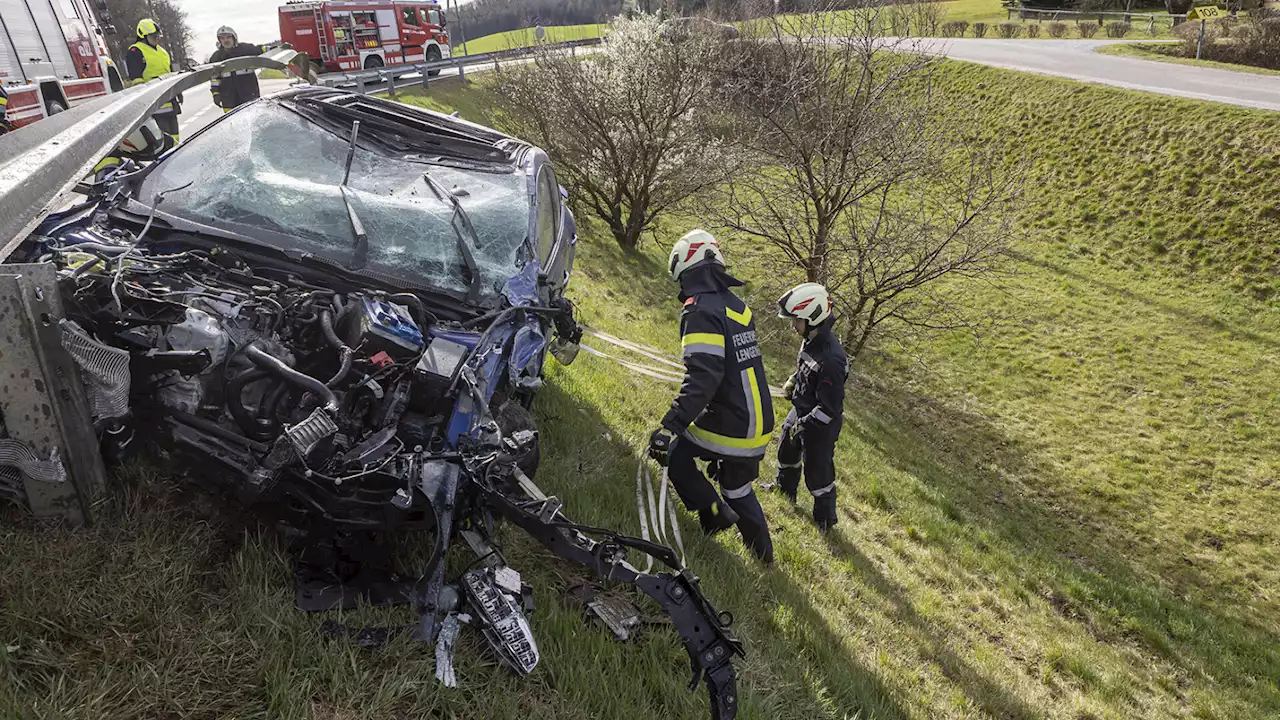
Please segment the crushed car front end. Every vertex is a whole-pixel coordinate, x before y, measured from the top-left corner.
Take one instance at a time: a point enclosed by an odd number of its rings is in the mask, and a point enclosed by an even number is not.
[[[412,604],[420,613],[414,633],[425,642],[451,648],[462,612],[474,617],[497,656],[519,674],[531,672],[540,658],[528,617],[529,590],[492,544],[494,521],[506,519],[557,555],[585,566],[602,580],[631,583],[666,610],[710,693],[713,718],[734,717],[738,700],[732,659],[744,650],[730,628],[732,617],[714,608],[669,548],[569,521],[559,499],[545,495],[533,481],[540,452],[532,406],[550,353],[570,362],[581,334],[566,293],[577,232],[545,152],[505,135],[461,120],[340,91],[301,87],[236,110],[153,163],[131,163],[87,186],[84,200],[26,226],[6,247],[0,274],[46,277],[60,301],[54,311],[29,316],[61,345],[44,353],[74,362],[89,437],[63,438],[50,459],[97,452],[110,463],[145,450],[173,459],[189,480],[230,497],[275,522],[294,540],[298,605],[313,612],[359,604]],[[426,566],[406,578],[396,572],[390,549],[397,532],[419,530],[433,538]],[[29,458],[0,467],[28,491],[52,480]],[[477,553],[477,569],[446,579],[444,558],[462,541]],[[644,574],[627,562],[628,549],[658,558],[669,570]],[[0,423],[0,442],[20,447]],[[74,181],[44,178],[64,191]],[[154,98],[136,108],[139,123]]]

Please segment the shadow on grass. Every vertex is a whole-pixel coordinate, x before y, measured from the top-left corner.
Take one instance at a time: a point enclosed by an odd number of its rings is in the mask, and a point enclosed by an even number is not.
[[[1043,717],[1044,713],[1029,706],[992,679],[975,670],[950,648],[945,641],[938,639],[936,630],[916,612],[906,592],[882,573],[868,557],[855,547],[838,530],[829,532],[825,537],[832,554],[851,563],[874,589],[893,604],[896,619],[909,627],[920,645],[928,651],[927,655],[938,662],[947,678],[961,688],[977,704],[993,717],[1021,720]]]
[[[806,592],[783,573],[746,559],[699,535],[689,513],[681,512],[691,567],[703,578],[703,589],[717,609],[735,613],[735,631],[746,644],[747,660],[737,662],[743,717],[773,718],[860,717],[893,719],[909,717],[875,671],[860,664],[838,642],[840,635],[813,605]],[[536,405],[544,439],[544,464],[539,473],[539,485],[566,501],[565,513],[578,521],[634,533],[638,525],[633,482],[637,449],[620,440],[620,431],[610,426],[594,407],[582,406],[554,383],[548,383]],[[784,607],[789,618],[780,621],[773,611]],[[674,679],[685,679],[684,668],[673,667]],[[740,542],[735,533],[728,543]]]
[[[1266,680],[1280,675],[1280,633],[1221,605],[1222,597],[1196,597],[1166,576],[1153,585],[1150,571],[1168,563],[1106,521],[1107,507],[1095,507],[1077,495],[1051,495],[1062,484],[1028,462],[1026,450],[982,417],[956,409],[945,402],[912,394],[896,383],[854,389],[857,422],[845,425],[899,469],[942,494],[941,501],[921,496],[940,510],[943,520],[911,519],[933,524],[932,530],[956,543],[974,542],[971,524],[981,525],[994,539],[991,549],[979,540],[982,550],[1005,550],[1026,592],[1043,597],[1060,616],[1080,624],[1101,643],[1132,642],[1143,645],[1193,677],[1209,676],[1252,701],[1265,718],[1280,710],[1280,697]],[[837,548],[874,579],[876,572],[855,549],[844,546]],[[1179,570],[1201,588],[1221,585],[1221,581],[1204,577],[1188,566]],[[902,607],[906,599],[881,576],[882,591]],[[1019,482],[1017,477],[1044,479],[1037,490]],[[914,624],[911,613],[904,609],[904,619]]]

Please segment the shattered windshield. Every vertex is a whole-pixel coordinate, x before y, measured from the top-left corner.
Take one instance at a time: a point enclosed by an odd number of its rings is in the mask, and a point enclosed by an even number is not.
[[[350,262],[354,248],[352,230],[340,189],[349,142],[269,101],[239,111],[186,144],[146,177],[136,198],[148,206],[157,193],[188,186],[165,194],[163,213],[248,235],[291,250],[305,251],[346,264]],[[518,272],[519,249],[528,233],[529,203],[524,172],[480,172],[402,159],[362,144],[355,153],[347,188],[369,238],[368,269],[399,277],[414,285],[424,285],[460,294],[468,290],[465,265],[453,225],[454,207],[436,197],[423,177],[424,170],[457,197],[473,223],[478,245],[473,251],[481,279],[480,301],[495,298],[504,282]],[[252,231],[264,230],[291,238],[287,244]]]

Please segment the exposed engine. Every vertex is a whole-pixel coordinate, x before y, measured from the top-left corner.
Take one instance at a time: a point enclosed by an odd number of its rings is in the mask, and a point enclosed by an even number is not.
[[[288,528],[297,541],[296,602],[307,611],[371,604],[413,604],[420,613],[414,636],[436,645],[437,677],[448,686],[456,682],[451,655],[462,621],[476,624],[500,661],[523,676],[537,665],[540,656],[530,621],[533,594],[490,541],[494,519],[509,520],[554,553],[610,581],[632,583],[666,610],[689,653],[695,681],[705,681],[714,719],[736,714],[736,682],[731,659],[743,653],[729,614],[717,612],[669,547],[568,521],[559,499],[543,494],[530,479],[538,460],[538,436],[526,403],[541,385],[541,357],[575,346],[581,332],[566,300],[441,319],[419,294],[383,291],[349,283],[350,274],[288,258],[277,261],[256,256],[253,263],[205,238],[169,232],[141,240],[99,214],[86,223],[70,223],[28,240],[29,260],[54,263],[66,316],[60,323],[63,346],[79,366],[102,451],[111,460],[145,444],[169,450],[190,478],[213,486]],[[434,535],[428,567],[416,578],[398,576],[390,557],[390,534],[413,527]],[[448,583],[444,558],[457,538],[464,538],[482,566]],[[627,562],[628,548],[658,559],[673,572],[643,573]],[[329,622],[329,634],[352,634],[361,642],[379,642],[381,630],[344,628]]]
[[[285,501],[283,519],[305,523],[319,511],[335,524],[354,528],[386,529],[422,518],[421,497],[405,484],[405,464],[449,446],[444,430],[454,411],[453,392],[463,360],[480,335],[444,327],[416,295],[318,286],[291,272],[251,268],[226,250],[177,247],[173,236],[156,245],[135,247],[130,235],[97,226],[52,239],[45,248],[67,269],[62,288],[70,319],[63,333],[73,335],[93,378],[90,393],[96,416],[119,452],[137,430],[146,433],[168,427],[176,445],[216,460],[223,466],[214,476],[231,480],[228,487],[248,503]],[[128,377],[121,377],[122,363],[94,362],[94,355],[127,359]]]

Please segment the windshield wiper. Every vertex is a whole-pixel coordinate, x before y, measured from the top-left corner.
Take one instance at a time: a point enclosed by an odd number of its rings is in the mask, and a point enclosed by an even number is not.
[[[348,269],[356,270],[363,269],[368,263],[369,242],[367,234],[353,204],[348,186],[348,182],[355,153],[360,126],[360,120],[354,120],[352,127],[349,148],[345,163],[343,180],[339,188],[352,228],[354,249],[352,263]]]
[[[480,249],[480,242],[469,216],[456,196],[446,188],[428,172],[424,170],[423,178],[439,200],[451,205],[453,212],[450,224],[454,230],[459,252],[462,257],[469,276],[468,300],[473,303],[478,301],[481,277],[472,248]]]

